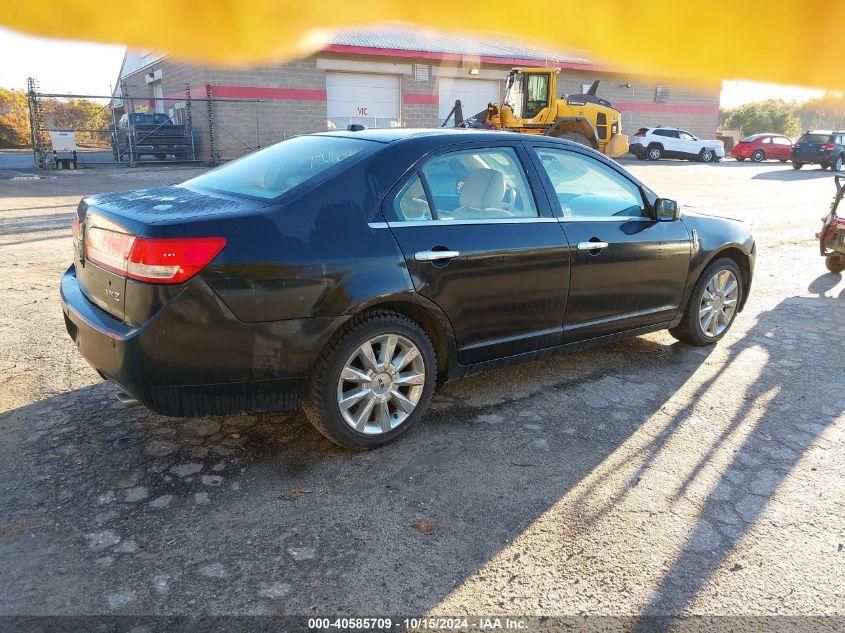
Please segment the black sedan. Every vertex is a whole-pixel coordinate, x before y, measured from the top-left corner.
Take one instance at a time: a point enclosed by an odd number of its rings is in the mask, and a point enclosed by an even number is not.
[[[371,447],[393,441],[421,417],[437,382],[666,328],[676,337],[694,345],[713,344],[726,334],[748,296],[755,260],[755,242],[749,225],[735,220],[680,212],[674,201],[659,197],[613,161],[585,147],[555,138],[488,131],[395,129],[312,134],[279,143],[176,186],[95,196],[81,200],[73,225],[75,261],[62,278],[61,292],[67,328],[81,353],[102,376],[120,386],[122,400],[133,399],[164,415],[189,416],[303,408],[315,427],[343,446]]]

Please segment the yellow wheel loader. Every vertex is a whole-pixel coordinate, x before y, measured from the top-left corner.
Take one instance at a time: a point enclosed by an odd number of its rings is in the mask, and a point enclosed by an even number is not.
[[[611,157],[617,157],[627,152],[629,145],[627,136],[621,133],[621,113],[608,101],[596,96],[599,80],[593,82],[586,94],[568,95],[557,98],[557,69],[520,67],[512,69],[506,79],[505,98],[501,104],[489,104],[487,109],[465,120],[459,100],[443,124],[444,127],[454,115],[455,127],[468,127],[509,130],[520,133],[543,135],[564,138],[593,148]]]

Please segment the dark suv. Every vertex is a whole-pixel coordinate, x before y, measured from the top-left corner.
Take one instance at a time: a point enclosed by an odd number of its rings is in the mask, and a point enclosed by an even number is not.
[[[845,163],[845,132],[835,131],[808,131],[803,134],[794,145],[791,154],[793,168],[797,170],[802,168],[804,164],[820,164],[823,170],[830,168],[834,171],[839,171]]]

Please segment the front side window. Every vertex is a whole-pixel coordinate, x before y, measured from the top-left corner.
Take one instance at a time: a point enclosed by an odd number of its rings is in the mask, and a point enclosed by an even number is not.
[[[536,148],[535,151],[553,186],[565,218],[573,220],[591,220],[603,218],[638,219],[651,217],[644,204],[639,187],[610,168],[591,158],[562,150],[547,148]]]
[[[271,146],[243,157],[183,183],[185,186],[205,188],[266,199],[275,198],[295,187],[337,166],[354,156],[366,155],[381,147],[379,143],[337,136],[326,136],[315,135],[297,137]]]
[[[678,131],[678,135],[681,140],[687,141],[691,141],[698,140],[693,135],[687,132],[683,131]]]
[[[465,150],[447,153],[432,159],[420,170],[428,186],[437,220],[500,220],[537,217],[538,212],[527,178],[514,149],[505,147]]]

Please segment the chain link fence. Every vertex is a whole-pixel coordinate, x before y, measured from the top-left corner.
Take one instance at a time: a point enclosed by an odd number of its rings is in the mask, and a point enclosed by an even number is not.
[[[289,134],[274,132],[261,122],[265,120],[272,105],[262,99],[222,98],[212,97],[210,88],[197,90],[186,84],[182,95],[133,96],[124,83],[114,95],[61,94],[40,91],[36,79],[28,81],[28,99],[33,158],[38,167],[48,169],[75,168],[83,166],[108,165],[138,166],[143,164],[196,163],[212,165],[235,158],[286,138]]]

